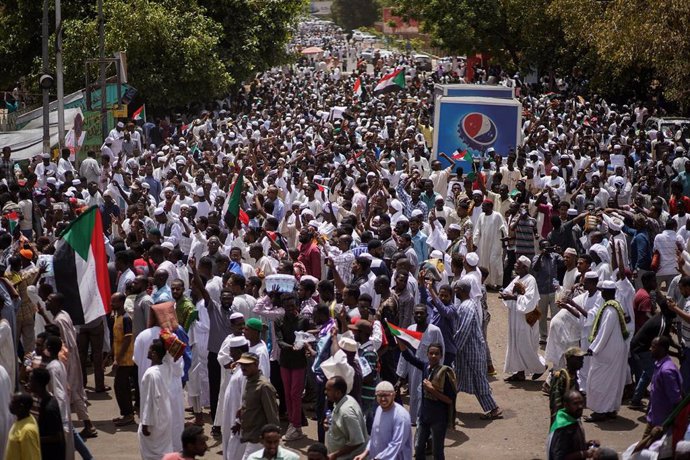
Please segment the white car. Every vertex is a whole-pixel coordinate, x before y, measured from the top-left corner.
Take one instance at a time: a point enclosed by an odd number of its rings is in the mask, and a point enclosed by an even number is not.
[[[432,60],[430,56],[422,54],[413,54],[413,60],[418,70],[423,71],[432,71]]]
[[[352,35],[352,39],[355,41],[371,42],[376,41],[376,37],[372,35],[358,30],[354,30]]]

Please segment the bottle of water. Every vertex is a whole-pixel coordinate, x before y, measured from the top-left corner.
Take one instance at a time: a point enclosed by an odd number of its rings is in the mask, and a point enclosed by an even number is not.
[[[331,409],[327,409],[324,415],[325,415],[325,420],[328,422],[329,428],[332,422],[332,411]]]

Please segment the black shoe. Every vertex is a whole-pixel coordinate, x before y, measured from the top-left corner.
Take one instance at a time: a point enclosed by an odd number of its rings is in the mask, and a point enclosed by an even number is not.
[[[215,438],[220,438],[222,435],[221,431],[221,427],[217,426],[213,426],[211,430],[211,436]]]

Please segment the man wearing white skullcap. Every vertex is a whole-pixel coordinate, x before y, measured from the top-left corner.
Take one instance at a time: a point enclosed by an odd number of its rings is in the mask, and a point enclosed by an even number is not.
[[[222,420],[220,426],[225,427],[232,427],[236,421],[236,415],[241,406],[246,380],[239,365],[234,368],[229,370],[228,382],[223,391],[219,396],[219,408],[222,407]],[[243,353],[249,351],[249,343],[244,336],[240,336],[228,335],[220,350],[228,353],[223,355],[223,360],[228,363],[222,365],[227,369],[231,364],[239,359]],[[242,458],[246,444],[241,443],[239,434],[233,434],[229,428],[222,431],[222,443],[223,459],[228,460],[238,458]],[[222,355],[219,352],[219,361]]]
[[[411,459],[413,450],[412,441],[411,421],[409,413],[404,407],[395,401],[395,388],[389,381],[382,381],[375,387],[375,393],[378,404],[373,420],[370,439],[364,452],[354,459]]]
[[[516,263],[515,269],[517,276],[499,295],[509,311],[509,318],[508,339],[504,372],[513,374],[504,381],[513,382],[524,381],[526,372],[532,374],[532,379],[537,380],[545,370],[544,360],[538,353],[539,330],[537,325],[538,319],[534,312],[537,307],[539,296],[535,278],[528,273],[532,262],[525,256],[521,256]]]
[[[593,411],[590,417],[585,418],[585,422],[600,422],[610,418],[615,418],[620,407],[628,370],[627,358],[628,348],[626,341],[629,335],[626,325],[625,313],[619,302],[615,300],[616,290],[616,284],[609,280],[603,280],[600,286],[603,303],[600,309],[595,314],[589,338],[588,352],[591,357],[586,389],[587,395],[587,407]]]
[[[493,210],[493,201],[485,199],[481,206],[483,212],[477,220],[473,233],[473,244],[475,245],[477,254],[480,259],[480,265],[488,269],[489,273],[486,282],[487,288],[493,287],[497,289],[502,284],[503,274],[502,266],[503,254],[503,238],[507,237],[508,232],[504,218],[501,214]]]

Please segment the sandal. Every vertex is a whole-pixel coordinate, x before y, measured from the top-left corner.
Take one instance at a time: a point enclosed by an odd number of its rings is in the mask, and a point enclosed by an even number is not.
[[[495,408],[495,409],[480,416],[480,419],[485,420],[493,420],[502,419],[503,417],[503,411],[499,408]]]
[[[525,381],[525,377],[523,373],[516,373],[512,375],[511,376],[504,379],[504,382],[520,382]]]
[[[79,434],[80,434],[81,438],[86,439],[91,438],[95,438],[99,435],[98,434],[97,430],[94,428],[88,429],[84,428]]]
[[[608,419],[606,415],[607,414],[597,413],[593,413],[589,416],[584,418],[583,421],[587,423],[593,423],[600,422],[604,421]]]

